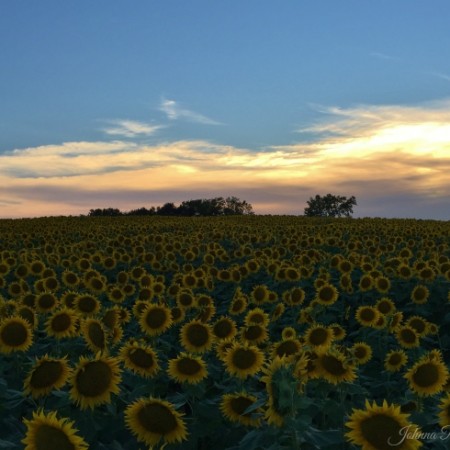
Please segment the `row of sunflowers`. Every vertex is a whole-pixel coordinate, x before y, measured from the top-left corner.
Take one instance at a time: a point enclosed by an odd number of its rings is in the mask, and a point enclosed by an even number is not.
[[[366,219],[320,219],[283,216],[244,216],[199,218],[140,217],[88,218],[47,218],[0,221],[0,448],[33,450],[181,448],[186,449],[388,449],[447,448],[450,423],[450,335],[450,223],[433,221]]]

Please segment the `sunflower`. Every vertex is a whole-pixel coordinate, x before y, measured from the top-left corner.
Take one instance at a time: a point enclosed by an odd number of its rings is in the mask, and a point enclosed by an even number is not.
[[[119,350],[119,357],[123,362],[125,367],[129,369],[135,373],[144,377],[153,377],[160,369],[157,355],[155,351],[148,345],[134,341],[129,341]]]
[[[374,285],[374,279],[368,274],[364,274],[360,279],[358,284],[359,288],[360,291],[363,292],[369,291]]]
[[[112,303],[119,304],[123,302],[126,296],[121,287],[117,286],[113,286],[112,288],[111,286],[107,293],[108,298]]]
[[[412,327],[416,332],[416,334],[420,337],[424,336],[424,335],[428,334],[429,324],[427,320],[420,316],[416,315],[412,316],[406,320],[405,325]]]
[[[285,306],[283,303],[278,303],[273,310],[270,317],[270,321],[273,322],[277,321],[282,315],[284,312],[286,307]]]
[[[84,317],[92,316],[100,311],[101,305],[100,301],[94,296],[90,294],[81,294],[77,296],[74,302],[74,308]]]
[[[224,339],[218,342],[215,348],[215,352],[216,352],[218,358],[224,361],[226,356],[227,351],[232,347],[235,342],[236,341],[232,338],[227,338],[229,339]]]
[[[371,306],[361,306],[357,308],[355,315],[356,319],[362,326],[371,327],[375,325],[380,318],[381,314],[377,309]]]
[[[229,314],[234,315],[238,315],[242,313],[246,310],[248,302],[246,297],[242,296],[235,298],[232,301],[228,310]]]
[[[69,338],[74,337],[78,334],[77,328],[78,322],[78,317],[74,311],[68,308],[64,307],[60,309],[52,313],[52,314],[47,320],[45,324],[45,330],[48,335],[54,337],[58,339],[69,337]]]
[[[119,394],[119,389],[118,385],[121,379],[121,372],[118,359],[114,357],[98,356],[94,358],[88,358],[81,356],[79,361],[71,377],[71,383],[70,398],[82,409],[93,408],[98,405],[110,402],[111,393]]]
[[[342,340],[346,335],[346,331],[343,327],[343,326],[337,323],[333,323],[328,327],[332,330],[334,338],[335,341]]]
[[[171,309],[171,314],[172,324],[174,324],[182,322],[185,318],[185,312],[184,308],[180,308],[179,306],[173,306]]]
[[[444,363],[440,354],[435,352],[429,352],[421,357],[406,373],[404,376],[409,382],[410,389],[420,396],[430,396],[442,391],[443,387],[446,383],[449,373],[448,369]]]
[[[413,290],[411,293],[411,299],[413,303],[418,304],[425,304],[428,300],[429,294],[430,294],[429,290],[426,286],[422,285],[417,285]]]
[[[22,420],[27,428],[25,437],[21,442],[26,445],[24,450],[88,450],[88,445],[84,439],[77,435],[78,430],[73,427],[74,423],[66,418],[58,419],[55,410],[46,414],[42,411],[37,412],[33,411],[32,418]]]
[[[171,378],[180,383],[186,382],[192,384],[196,384],[205,378],[208,374],[205,361],[200,356],[192,355],[182,352],[178,357],[169,360],[167,372]]]
[[[407,362],[408,358],[406,354],[403,350],[391,350],[386,356],[384,361],[384,365],[385,369],[391,372],[396,372],[400,370]]]
[[[256,403],[257,399],[254,395],[243,392],[238,393],[229,393],[223,395],[220,407],[222,414],[230,421],[239,423],[245,426],[259,427],[261,423],[260,415],[262,414],[261,408],[256,408],[250,412],[245,412]]]
[[[284,340],[295,339],[297,335],[295,328],[288,326],[286,327],[284,327],[281,334],[282,340]]]
[[[361,446],[362,450],[389,450],[394,447],[403,450],[415,450],[421,447],[422,443],[414,437],[405,440],[404,430],[415,434],[420,431],[416,426],[408,421],[409,415],[400,412],[400,407],[393,404],[389,405],[385,399],[380,407],[374,401],[371,406],[368,400],[365,401],[365,409],[354,409],[345,426],[351,429],[346,435],[347,440],[354,444]]]
[[[36,360],[31,370],[28,374],[24,382],[24,394],[27,395],[31,394],[34,399],[48,394],[54,389],[59,389],[64,386],[70,376],[71,370],[68,364],[66,357],[57,359],[45,355]]]
[[[364,364],[368,362],[372,357],[372,348],[367,343],[363,342],[356,342],[350,349],[351,352],[356,361],[357,364]]]
[[[374,286],[377,291],[383,294],[385,294],[389,291],[391,287],[391,283],[388,277],[380,276],[375,279]]]
[[[442,427],[446,427],[450,426],[450,394],[447,394],[446,396],[441,399],[441,404],[440,402],[439,409],[440,411],[438,415],[439,419],[439,423]]]
[[[333,384],[337,384],[341,382],[350,382],[356,379],[355,366],[349,362],[345,357],[343,353],[335,349],[330,349],[319,355],[316,362],[320,376]]]
[[[33,309],[27,306],[21,306],[16,310],[17,315],[27,320],[33,330],[37,327],[38,323],[38,316],[34,311]]]
[[[107,334],[103,324],[99,319],[89,318],[84,320],[81,327],[81,331],[89,349],[95,353],[100,351],[101,353],[107,349]]]
[[[394,313],[396,308],[395,309],[395,305],[393,301],[387,297],[383,297],[376,302],[375,306],[382,315],[389,315]]]
[[[268,333],[267,328],[258,324],[252,324],[242,328],[240,333],[242,341],[253,345],[257,345],[262,343],[266,341],[269,337]]]
[[[267,326],[270,322],[270,319],[268,314],[264,312],[264,310],[258,307],[252,309],[248,311],[244,319],[244,323],[247,327],[248,326],[256,324],[263,326]]]
[[[322,305],[329,306],[333,304],[337,301],[339,295],[336,287],[330,284],[326,283],[317,289],[315,299],[318,303]]]
[[[304,336],[305,344],[311,346],[317,350],[322,350],[328,348],[331,344],[333,340],[334,336],[333,330],[324,325],[318,324],[317,323],[311,325],[306,331]]]
[[[153,304],[149,304],[143,311],[139,319],[139,323],[143,331],[149,335],[152,336],[158,335],[166,331],[172,324],[172,320],[170,308],[164,305]]]
[[[302,346],[299,340],[294,338],[286,338],[279,342],[274,343],[272,347],[272,353],[273,357],[290,357],[299,353],[302,347]]]
[[[300,305],[304,302],[306,295],[304,291],[304,290],[299,287],[295,287],[287,291],[283,291],[282,298],[285,304],[292,306]]]
[[[214,335],[217,340],[229,339],[234,337],[237,332],[237,328],[235,322],[231,319],[225,316],[223,316],[216,321],[213,326],[212,330]]]
[[[110,330],[117,326],[119,321],[119,313],[116,307],[115,307],[105,310],[101,317],[101,320],[104,325]]]
[[[36,298],[36,310],[41,313],[46,313],[51,311],[55,309],[58,303],[58,301],[54,293],[48,292],[41,292]]]
[[[230,374],[244,379],[248,376],[256,374],[262,367],[264,360],[264,356],[262,352],[259,348],[247,344],[243,344],[235,342],[226,353],[224,360],[226,369]]]
[[[250,294],[251,299],[255,304],[260,305],[269,301],[269,290],[266,285],[258,285],[256,286],[255,286]]]
[[[213,343],[213,333],[210,325],[197,320],[192,320],[189,322],[184,324],[180,331],[180,342],[187,351],[192,352],[202,353],[210,349]]]
[[[177,305],[181,308],[187,309],[195,306],[195,296],[190,288],[183,288],[178,291],[176,295],[176,299]]]
[[[167,401],[152,397],[147,398],[141,398],[126,407],[125,414],[125,419],[126,425],[137,438],[140,441],[152,446],[157,444],[162,440],[166,443],[180,442],[187,439],[187,434],[186,426],[182,418],[182,414],[178,413],[173,405]]]
[[[16,351],[26,351],[31,346],[33,337],[33,331],[28,321],[19,316],[12,316],[2,320],[0,323],[0,353],[5,353],[7,354]]]
[[[419,337],[414,328],[406,325],[402,325],[402,326],[397,328],[396,332],[396,336],[397,340],[401,347],[406,348],[413,348],[419,346]]]

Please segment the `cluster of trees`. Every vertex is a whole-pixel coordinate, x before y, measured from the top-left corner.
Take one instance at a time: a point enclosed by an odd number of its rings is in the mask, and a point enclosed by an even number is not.
[[[254,214],[252,205],[246,201],[233,196],[228,198],[217,197],[209,199],[198,199],[183,201],[178,207],[174,203],[168,202],[161,206],[148,208],[143,207],[131,210],[127,212],[123,212],[116,208],[90,209],[88,216],[149,216],[153,215],[168,216],[212,216],[235,215],[247,215]]]
[[[233,196],[225,198],[221,197],[217,197],[209,199],[197,199],[184,201],[178,206],[170,202],[158,207],[152,207],[148,209],[144,207],[124,212],[116,208],[90,209],[88,216],[149,216],[153,215],[168,216],[213,216],[236,215],[249,215],[254,214],[252,205],[246,201]],[[304,210],[304,215],[308,217],[350,217],[353,212],[353,207],[357,205],[356,198],[352,196],[348,198],[344,196],[328,194],[324,196],[316,195],[307,201],[307,206]]]
[[[357,205],[356,199],[353,195],[349,198],[337,195],[328,194],[324,196],[316,195],[313,199],[312,196],[308,202],[307,200],[307,206],[304,211],[304,216],[340,217],[350,217],[353,212],[353,206]]]

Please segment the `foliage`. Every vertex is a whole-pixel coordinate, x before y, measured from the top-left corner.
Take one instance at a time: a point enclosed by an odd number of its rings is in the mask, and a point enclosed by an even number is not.
[[[234,196],[225,198],[219,197],[208,199],[199,199],[183,201],[178,207],[172,202],[168,202],[161,206],[148,208],[143,207],[126,212],[122,212],[116,208],[103,208],[91,209],[88,215],[97,217],[102,216],[119,216],[123,215],[132,216],[146,216],[150,215],[171,216],[212,216],[235,215],[253,215],[253,210],[251,204]]]
[[[317,195],[313,198],[311,197],[309,201],[307,201],[308,206],[304,209],[304,216],[346,217],[350,217],[353,212],[353,206],[357,205],[356,199],[353,195],[349,198],[338,195],[333,195],[329,193],[324,196]]]

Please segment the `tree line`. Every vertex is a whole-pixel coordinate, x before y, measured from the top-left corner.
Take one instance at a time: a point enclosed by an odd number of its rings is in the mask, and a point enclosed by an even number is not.
[[[246,201],[233,196],[225,198],[218,197],[207,199],[196,199],[184,201],[177,206],[172,202],[168,202],[160,206],[147,208],[143,207],[125,212],[123,212],[116,208],[99,208],[90,210],[87,216],[152,216],[156,215],[165,216],[214,216],[237,215],[250,215],[254,214],[252,205]]]

